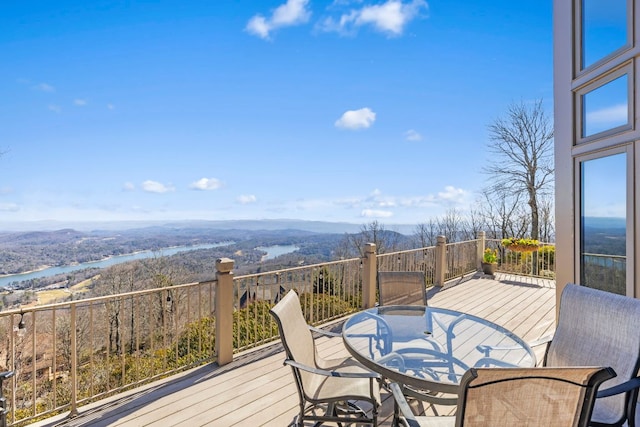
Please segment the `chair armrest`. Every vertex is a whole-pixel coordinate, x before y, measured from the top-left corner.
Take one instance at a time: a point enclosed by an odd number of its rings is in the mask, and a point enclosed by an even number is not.
[[[377,373],[369,371],[367,372],[353,372],[331,371],[317,368],[313,367],[294,361],[290,359],[286,359],[283,364],[289,365],[302,370],[316,374],[331,377],[356,378],[362,378],[381,379],[381,375]]]
[[[329,331],[315,327],[309,325],[309,329],[313,332],[315,332],[325,336],[334,337],[340,337],[343,336],[339,333],[337,333]]]
[[[390,382],[389,386],[391,390],[396,404],[402,415],[404,418],[404,423],[410,427],[421,427],[407,402],[400,385],[394,382]]]
[[[526,343],[531,347],[535,347],[540,345],[547,344],[552,341],[554,334],[552,333],[533,341]]]
[[[491,351],[501,351],[518,350],[523,348],[520,346],[499,346],[483,345],[479,345],[475,348],[489,358]],[[527,342],[528,347],[535,347],[540,345],[547,344],[552,340],[554,334],[551,334],[533,341],[531,342]]]
[[[457,316],[454,320],[450,322],[448,326],[445,326],[443,322],[435,316],[433,317],[433,321],[444,331],[446,332],[448,338],[455,338],[456,336],[453,331],[454,327],[460,322],[468,317],[466,314],[462,314]]]
[[[5,380],[13,376],[14,375],[14,371],[6,371],[4,372],[0,372],[0,384]]]
[[[474,366],[475,367],[493,367],[497,366],[500,367],[516,367],[518,366],[501,360],[490,357],[485,357],[480,359],[479,359]]]
[[[625,382],[620,384],[619,384],[610,388],[598,391],[596,395],[597,398],[602,398],[607,397],[626,392],[632,390],[636,388],[640,388],[640,377],[635,377]]]

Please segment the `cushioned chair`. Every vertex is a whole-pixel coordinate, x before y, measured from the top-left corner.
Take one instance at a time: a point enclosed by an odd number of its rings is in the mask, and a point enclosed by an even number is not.
[[[635,414],[640,378],[637,377],[640,366],[640,300],[569,283],[564,289],[561,296],[557,326],[554,336],[548,345],[543,364],[547,366],[611,366],[618,376],[602,385],[594,407],[591,426],[620,426],[628,420],[629,427],[635,426]]]
[[[366,369],[352,358],[324,359],[318,355],[312,334],[313,331],[333,336],[341,336],[308,326],[302,314],[299,298],[292,289],[270,311],[278,325],[280,335],[286,354],[285,364],[291,366],[295,380],[300,400],[300,411],[294,423],[301,425],[307,420],[322,422],[336,422],[340,423],[355,422],[376,426],[378,409],[380,404],[379,384],[380,376]],[[353,401],[368,402],[371,406],[371,415],[357,405]]]
[[[425,277],[424,272],[405,271],[386,271],[377,273],[377,284],[379,296],[379,305],[418,305],[427,306],[427,301]]]
[[[447,426],[482,427],[511,426],[544,427],[585,427],[589,425],[597,388],[601,383],[616,375],[610,368],[571,367],[573,368],[472,368],[462,377],[457,411],[454,417],[437,417],[415,416],[404,398],[401,388],[397,383],[392,383],[391,387],[395,401],[401,412],[400,422],[406,426],[415,427],[443,427]]]

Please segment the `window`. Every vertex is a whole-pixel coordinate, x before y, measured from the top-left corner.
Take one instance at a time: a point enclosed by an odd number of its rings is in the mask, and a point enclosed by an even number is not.
[[[631,69],[630,65],[623,68],[617,70],[601,80],[587,86],[578,92],[578,111],[577,124],[579,128],[579,138],[578,143],[632,128],[632,106],[630,102],[630,83],[629,76]]]
[[[582,161],[580,165],[580,204],[580,243],[579,258],[581,284],[586,286],[620,294],[626,296],[627,222],[627,154],[624,152],[608,156]]]
[[[587,68],[600,60],[625,47],[630,45],[630,40],[628,26],[628,12],[630,8],[627,0],[581,0],[581,41],[580,70]]]

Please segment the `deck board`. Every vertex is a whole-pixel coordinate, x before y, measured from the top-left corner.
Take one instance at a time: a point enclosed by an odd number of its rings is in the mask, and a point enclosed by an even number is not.
[[[289,426],[298,410],[298,397],[290,367],[283,366],[284,354],[279,343],[237,355],[232,363],[222,367],[212,364],[154,383],[148,386],[79,408],[80,415],[69,420],[59,416],[35,423],[35,427],[118,426],[126,427],[151,426]],[[555,320],[555,283],[549,280],[497,274],[495,279],[482,275],[455,281],[444,288],[429,290],[429,305],[457,310],[485,318],[509,329],[527,341],[533,341],[553,331]],[[316,340],[320,354],[326,357],[348,356],[340,338],[321,337]],[[380,426],[391,426],[393,400],[384,389],[382,393],[383,405],[379,416]],[[429,414],[446,415],[454,413],[455,407],[435,407],[414,402],[415,409]],[[542,347],[536,353],[539,362],[544,351]],[[339,330],[340,323],[335,323],[332,330]]]

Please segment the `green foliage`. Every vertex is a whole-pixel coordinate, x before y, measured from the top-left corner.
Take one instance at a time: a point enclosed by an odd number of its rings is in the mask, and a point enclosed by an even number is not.
[[[488,248],[484,250],[483,261],[486,263],[492,264],[497,263],[498,258],[498,254],[497,249],[492,249]]]
[[[307,323],[317,323],[334,318],[341,315],[345,315],[357,311],[359,306],[354,306],[352,303],[334,295],[303,293],[300,297],[301,302]]]
[[[328,268],[324,265],[318,272],[314,274],[313,281],[313,293],[334,294],[337,292],[336,285],[338,281],[336,279],[330,272]]]
[[[534,239],[518,238],[506,238],[501,240],[502,246],[511,250],[524,252],[529,251],[533,251],[537,250],[540,246],[539,241]]]
[[[215,345],[215,319],[211,317],[205,317],[189,324],[184,332],[179,337],[177,346],[178,350],[178,358],[182,358],[190,354],[194,360],[211,357],[214,353]]]
[[[277,326],[270,315],[269,311],[273,304],[267,301],[257,301],[247,305],[247,307],[234,312],[233,333],[233,344],[234,348],[242,348],[278,336],[278,331]]]

